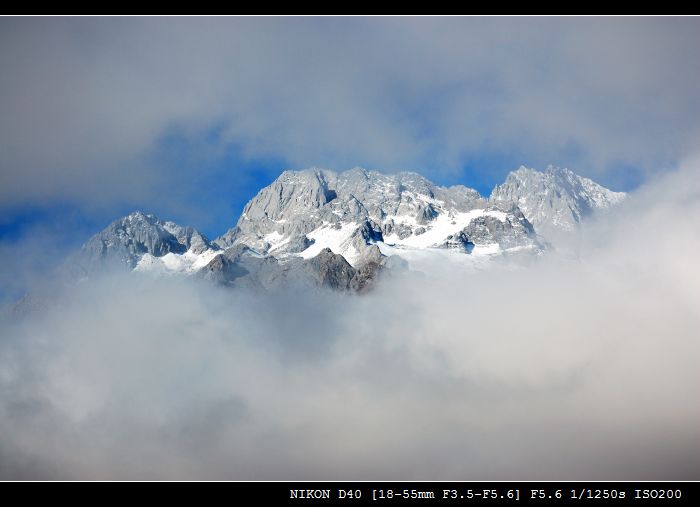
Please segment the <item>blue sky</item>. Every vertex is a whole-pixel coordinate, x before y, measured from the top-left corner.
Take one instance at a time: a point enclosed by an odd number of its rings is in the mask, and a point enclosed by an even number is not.
[[[118,217],[136,208],[195,227],[213,238],[232,226],[245,202],[284,169],[318,166],[342,170],[357,166],[386,171],[415,170],[439,184],[465,184],[485,193],[521,164],[543,169],[549,164],[565,166],[616,190],[631,190],[658,173],[671,169],[697,150],[700,137],[700,59],[700,23],[697,18],[265,18],[108,18],[1,18],[0,25],[0,253],[6,267],[17,263],[17,249],[29,249],[34,237],[53,244],[51,258],[57,258]]]

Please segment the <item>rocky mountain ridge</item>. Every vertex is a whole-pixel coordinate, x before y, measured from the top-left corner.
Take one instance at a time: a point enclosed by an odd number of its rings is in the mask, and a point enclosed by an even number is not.
[[[65,264],[63,270],[78,278],[111,269],[168,274],[192,275],[226,285],[244,285],[271,288],[278,284],[320,285],[342,290],[361,291],[370,286],[383,269],[409,266],[413,255],[446,250],[464,260],[499,258],[504,256],[535,257],[543,255],[549,247],[546,236],[554,231],[572,232],[585,217],[620,203],[626,194],[611,191],[566,169],[548,168],[544,173],[523,167],[510,173],[503,184],[495,187],[489,198],[482,197],[477,191],[461,185],[446,187],[435,185],[418,173],[404,172],[390,175],[358,168],[340,172],[317,168],[285,172],[248,202],[235,226],[212,242],[195,229],[178,225],[138,211],[117,220],[85,243]]]

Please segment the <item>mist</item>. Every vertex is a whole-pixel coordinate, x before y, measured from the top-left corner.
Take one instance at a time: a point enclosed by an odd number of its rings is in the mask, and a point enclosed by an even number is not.
[[[700,479],[700,373],[696,365],[700,352],[700,275],[695,258],[700,247],[700,164],[695,160],[639,189],[621,209],[586,224],[572,248],[557,250],[528,268],[504,266],[473,272],[445,268],[388,275],[367,295],[290,291],[264,294],[220,288],[186,279],[109,275],[54,294],[48,308],[21,320],[6,319],[1,326],[0,350],[0,478],[7,479],[623,479]]]
[[[386,171],[415,170],[437,181],[460,182],[466,166],[474,166],[473,176],[492,186],[520,163],[536,167],[552,164],[568,165],[609,187],[627,190],[662,166],[675,164],[696,149],[700,126],[700,65],[696,56],[700,32],[697,18],[548,18],[7,18],[0,20],[0,167],[0,206],[12,210],[15,206],[69,203],[105,213],[128,203],[132,207],[148,205],[199,223],[215,203],[220,213],[231,213],[228,204],[247,174],[244,162],[277,161],[263,170],[270,181],[283,168],[318,166],[345,168],[361,165]],[[226,153],[234,152],[238,163],[226,163]]]

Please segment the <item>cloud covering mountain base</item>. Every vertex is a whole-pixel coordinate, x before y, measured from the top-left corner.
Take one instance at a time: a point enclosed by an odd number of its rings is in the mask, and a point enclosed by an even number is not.
[[[407,272],[383,279],[372,292],[362,296],[320,292],[254,293],[216,288],[190,279],[148,277],[133,274],[90,281],[65,293],[45,312],[2,324],[0,347],[0,478],[31,479],[147,479],[699,479],[700,475],[699,329],[700,274],[695,261],[700,242],[697,218],[700,214],[700,181],[697,162],[638,191],[617,214],[586,225],[579,240],[586,254],[576,261],[552,256],[527,269],[492,269],[469,274],[443,269],[430,273]]]

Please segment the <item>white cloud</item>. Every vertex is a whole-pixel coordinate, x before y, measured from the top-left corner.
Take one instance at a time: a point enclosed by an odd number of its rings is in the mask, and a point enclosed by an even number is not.
[[[700,281],[693,266],[700,241],[695,217],[700,211],[697,161],[639,191],[618,215],[610,215],[585,229],[581,262],[552,257],[527,270],[493,270],[470,276],[402,276],[386,280],[368,296],[298,293],[257,295],[174,280],[107,278],[61,295],[52,311],[19,324],[4,323],[0,341],[0,434],[0,473],[1,477],[124,478],[358,479],[377,478],[456,479],[698,479],[700,408],[695,401],[700,375],[697,370]]]
[[[681,159],[697,142],[700,99],[696,86],[700,73],[694,51],[698,44],[697,20],[669,18],[428,19],[390,18],[364,19],[3,19],[0,37],[0,91],[3,113],[0,117],[0,202],[6,205],[64,199],[92,203],[159,198],[190,179],[154,157],[154,147],[167,135],[176,131],[196,140],[219,128],[220,138],[195,155],[204,159],[235,143],[247,157],[279,157],[294,166],[322,165],[340,167],[362,164],[387,169],[423,169],[459,175],[461,162],[491,152],[521,155],[530,165],[541,166],[551,162],[574,166],[592,177],[619,163],[651,169]]]

